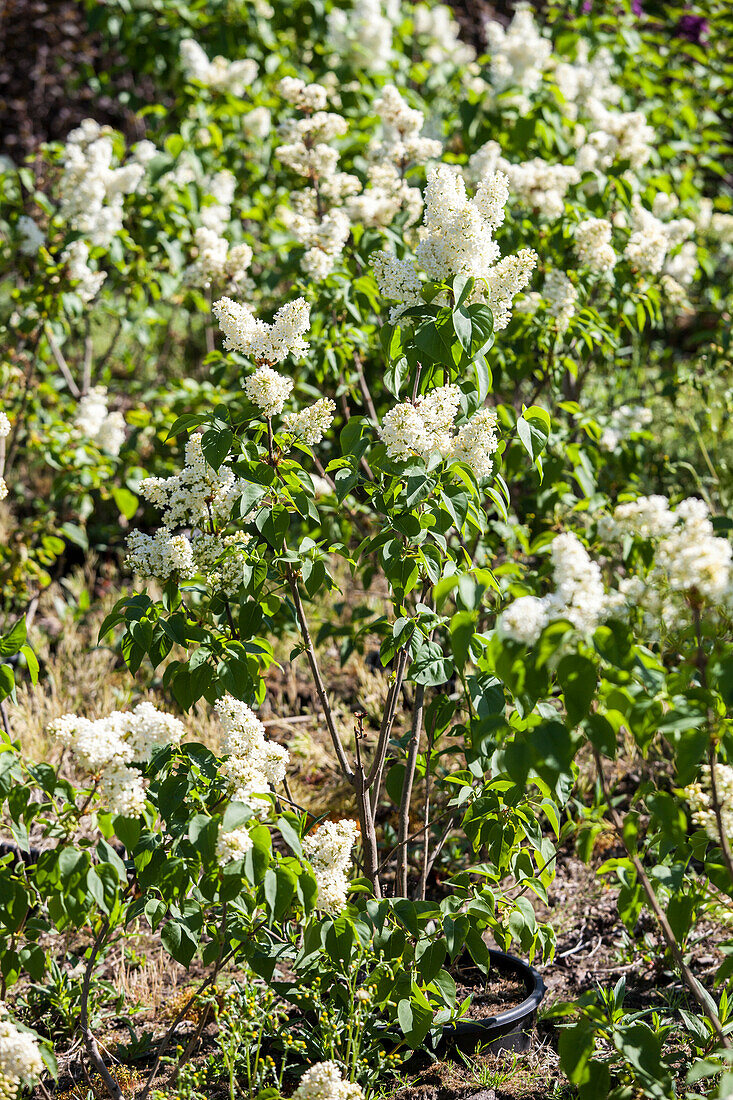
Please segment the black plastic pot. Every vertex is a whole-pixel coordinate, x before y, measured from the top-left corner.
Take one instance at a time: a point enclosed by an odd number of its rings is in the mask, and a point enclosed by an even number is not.
[[[520,1004],[494,1016],[475,1020],[463,1019],[451,1025],[445,1025],[436,1053],[441,1056],[450,1055],[450,1051],[457,1049],[466,1053],[474,1053],[479,1045],[482,1052],[495,1054],[505,1051],[523,1052],[529,1048],[535,1023],[537,1010],[545,994],[545,985],[538,971],[518,958],[500,951],[490,950],[490,967],[500,974],[516,974],[524,983],[528,995]]]

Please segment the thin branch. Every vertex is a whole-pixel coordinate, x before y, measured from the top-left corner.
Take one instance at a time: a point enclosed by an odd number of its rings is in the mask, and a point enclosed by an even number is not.
[[[375,787],[372,804],[375,812],[376,810],[387,748],[396,715],[397,702],[401,691],[408,658],[406,648],[402,647],[399,651],[394,681],[391,687],[386,704],[374,757],[366,782],[367,788]]]
[[[362,361],[356,352],[354,352],[354,361],[361,390],[369,414],[375,427],[379,427],[380,422],[376,412],[372,396],[366,381],[362,366]]]
[[[194,1002],[208,986],[212,984],[216,979],[218,972],[234,953],[234,949],[231,949],[227,956],[222,959],[221,966],[201,982],[177,1014],[163,1038],[159,1046],[155,1062],[151,1070],[143,1089],[136,1100],[146,1100],[158,1073],[162,1059],[167,1051],[177,1028]]]
[[[75,398],[79,398],[81,393],[71,373],[61,350],[57,342],[49,324],[44,325],[44,331],[51,350],[58,367],[70,391]]]
[[[664,911],[660,905],[652,884],[638,855],[629,845],[624,835],[622,818],[612,803],[599,752],[594,746],[593,752],[602,791],[608,807],[608,813],[614,828],[634,867],[669,950],[674,958],[685,985],[707,1018],[721,1045],[727,1049],[733,1049],[733,1044],[730,1039],[724,1032],[722,1023],[715,1009],[713,1000],[690,969],[685,960],[683,952]]]
[[[412,726],[399,809],[399,825],[398,866],[396,884],[396,890],[400,890],[403,897],[407,897],[408,864],[407,851],[410,805],[423,722],[425,691],[424,685],[418,684],[416,688]]]
[[[92,973],[97,956],[107,938],[109,931],[109,923],[105,920],[91,947],[85,970],[81,994],[79,1023],[87,1053],[95,1068],[103,1080],[109,1094],[114,1100],[124,1100],[124,1095],[120,1086],[110,1073],[103,1060],[89,1023],[88,1006],[91,978]]]
[[[84,345],[84,354],[81,393],[85,394],[89,392],[91,386],[93,351],[93,341],[91,333],[91,323],[87,314],[85,342]]]
[[[431,760],[434,743],[434,722],[433,727],[427,733],[428,744],[427,749],[425,777],[425,786],[423,808],[423,858],[420,882],[420,900],[425,900],[427,883],[429,860],[430,799],[431,787],[430,781],[431,775]]]
[[[354,778],[354,771],[347,760],[344,748],[334,720],[333,714],[320,671],[303,606],[296,575],[294,570],[288,570],[287,577],[303,641],[319,699],[325,716],[326,722],[340,767],[344,776],[353,784]]]

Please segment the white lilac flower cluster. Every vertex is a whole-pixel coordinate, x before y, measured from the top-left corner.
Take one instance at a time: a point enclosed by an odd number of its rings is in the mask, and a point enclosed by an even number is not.
[[[551,163],[537,156],[529,161],[513,164],[501,158],[497,167],[506,174],[509,180],[510,190],[537,215],[549,220],[556,219],[563,215],[565,196],[568,188],[580,182],[580,174],[574,166]]]
[[[219,92],[226,92],[239,98],[252,84],[257,77],[258,69],[256,62],[248,59],[231,61],[221,56],[216,56],[211,62],[201,46],[192,38],[182,40],[180,47],[180,54],[182,66],[188,78]]]
[[[537,261],[535,252],[527,248],[502,260],[492,232],[503,222],[508,193],[506,177],[501,173],[486,176],[480,183],[473,197],[469,200],[463,178],[449,165],[438,165],[429,171],[425,196],[425,212],[421,229],[421,238],[416,250],[416,263],[408,259],[400,260],[388,253],[378,252],[372,257],[376,276],[382,295],[401,303],[390,311],[390,323],[395,323],[409,307],[420,304],[420,269],[432,280],[445,281],[459,274],[472,276],[477,280],[473,300],[486,300],[493,311],[495,329],[504,329],[511,319],[511,307],[514,296],[526,286]]]
[[[290,355],[301,355],[307,350],[308,344],[303,338],[309,327],[310,321],[309,307],[304,298],[299,298],[280,307],[270,324],[256,317],[249,307],[224,297],[213,305],[212,310],[224,335],[224,349],[240,352],[258,363],[271,365],[282,361]]]
[[[20,237],[19,250],[21,254],[28,256],[35,256],[45,241],[45,235],[34,219],[27,215],[21,215],[18,219],[16,226],[17,231]]]
[[[121,411],[108,412],[108,398],[106,386],[96,386],[80,397],[74,421],[74,429],[80,436],[100,449],[114,456],[119,454],[125,439],[125,421]]]
[[[113,167],[114,155],[112,140],[93,119],[84,119],[80,126],[68,135],[62,159],[62,173],[59,184],[61,214],[73,229],[83,234],[92,245],[106,248],[122,227],[124,196],[137,190],[144,174],[144,167],[134,159],[124,166]]]
[[[337,821],[326,821],[303,839],[303,850],[313,869],[318,888],[317,907],[324,912],[334,916],[339,914],[347,905],[348,887],[347,872],[351,863],[352,853],[358,834],[356,823],[348,818]]]
[[[143,479],[140,484],[140,494],[147,500],[162,511],[162,523],[169,528],[207,526],[211,523],[218,525],[228,522],[234,502],[241,493],[244,484],[225,463],[217,471],[208,463],[203,453],[200,435],[195,434],[187,441],[185,449],[185,465],[181,471],[167,478],[151,477]]]
[[[298,441],[307,446],[313,446],[319,443],[330,426],[333,420],[335,409],[335,404],[330,398],[323,398],[299,412],[295,413],[290,413],[283,417],[282,424],[283,430],[289,433]]]
[[[606,609],[606,598],[600,568],[592,559],[577,537],[571,533],[564,533],[555,537],[551,545],[554,591],[545,597],[525,596],[513,601],[501,614],[498,625],[502,635],[526,645],[533,645],[549,622],[562,619],[568,620],[579,632],[591,633],[598,624]]]
[[[696,218],[696,227],[699,232],[707,234],[715,240],[717,244],[722,245],[724,249],[724,254],[730,254],[730,247],[733,243],[733,214],[715,210],[713,200],[709,198],[701,198]]]
[[[497,92],[516,88],[522,93],[518,101],[522,105],[529,102],[527,95],[537,91],[541,83],[543,72],[552,54],[552,45],[549,39],[543,37],[535,21],[530,5],[526,3],[521,3],[516,6],[514,15],[507,29],[495,21],[489,21],[485,26],[490,58],[490,72],[492,85]]]
[[[241,495],[244,484],[225,463],[216,472],[208,463],[203,454],[200,435],[193,435],[186,445],[184,469],[168,478],[145,478],[140,485],[140,494],[162,511],[162,526],[153,536],[134,529],[127,538],[127,562],[130,568],[143,576],[165,579],[176,572],[183,580],[201,576],[210,586],[226,595],[234,595],[243,583],[251,536],[245,532],[223,535],[212,532],[208,528],[225,526],[230,518],[234,503]],[[174,533],[175,528],[194,528],[193,533]]]
[[[631,265],[642,273],[654,275],[662,272],[669,252],[687,240],[695,228],[694,222],[687,217],[664,222],[651,211],[647,210],[637,200],[632,207],[632,230],[625,249],[625,254]],[[694,276],[697,266],[697,255],[694,243],[690,241],[682,247],[686,250],[672,259],[672,265],[667,274],[681,284],[689,283]]]
[[[610,452],[618,451],[622,443],[631,436],[645,430],[651,424],[653,417],[652,411],[644,406],[624,404],[612,412],[609,422],[603,431],[599,441],[600,448]]]
[[[32,1086],[43,1072],[44,1065],[38,1043],[30,1033],[20,1030],[8,1016],[4,1004],[0,1001],[0,1099],[5,1100],[15,1100],[21,1085]]]
[[[614,268],[617,258],[612,245],[613,226],[608,220],[601,218],[589,218],[581,221],[575,228],[574,234],[575,240],[575,252],[581,265],[598,274],[608,272]]]
[[[141,772],[129,765],[147,763],[156,750],[165,746],[178,744],[184,732],[183,724],[175,717],[159,710],[148,702],[142,702],[131,712],[115,711],[103,719],[91,720],[72,714],[63,715],[48,727],[48,732],[61,744],[70,750],[75,761],[82,770],[98,778],[102,797],[113,812],[126,816],[137,816],[144,809],[146,797],[145,785]]]
[[[259,408],[263,416],[270,418],[281,413],[285,403],[293,387],[293,381],[268,366],[261,366],[245,379],[242,384],[243,390],[248,399]]]
[[[217,840],[216,855],[220,865],[235,861],[242,860],[253,847],[253,841],[247,827],[240,827],[226,832],[219,832]]]
[[[707,505],[696,497],[683,500],[673,511],[666,498],[657,495],[619,504],[610,516],[600,516],[598,523],[599,536],[606,540],[618,542],[629,536],[654,540],[654,557],[645,577],[636,579],[633,601],[644,609],[648,623],[661,620],[669,630],[689,620],[688,603],[698,606],[704,604],[713,615],[723,608],[728,613],[733,607],[733,548],[728,539],[715,535]]]
[[[711,770],[708,764],[701,766],[701,778],[684,789],[683,794],[690,807],[694,823],[705,831],[715,843],[720,844],[720,836],[711,794]],[[723,830],[729,839],[733,834],[733,767],[720,763],[715,763],[715,783],[717,798],[720,806]]]
[[[351,9],[346,11],[343,7],[334,7],[328,15],[328,35],[327,40],[329,48],[342,59],[348,60],[354,65],[360,65],[374,72],[381,72],[388,67],[392,58],[392,43],[393,29],[400,16],[400,0],[354,0]]]
[[[423,164],[442,155],[442,144],[438,141],[422,136],[424,117],[422,112],[409,106],[394,85],[388,84],[382,90],[382,94],[373,105],[382,122],[382,137],[370,145],[368,152],[367,186],[362,193],[349,197],[346,205],[351,222],[372,226],[388,226],[402,209],[407,213],[406,226],[411,226],[419,220],[423,207],[423,198],[420,189],[409,184],[405,176],[412,165]]]
[[[415,35],[421,40],[425,39],[425,46],[420,40],[420,54],[432,65],[438,65],[447,62],[459,69],[466,67],[475,61],[476,53],[472,47],[460,39],[460,26],[454,18],[450,7],[444,4],[429,5],[425,3],[418,3],[412,9],[411,13]]]
[[[214,704],[226,737],[224,747],[226,758],[220,770],[228,784],[230,797],[234,800],[246,804],[259,816],[266,816],[269,809],[269,795],[274,787],[282,783],[286,773],[289,756],[287,749],[266,738],[264,725],[247,705],[228,694]],[[242,843],[241,839],[231,841],[232,850]]]
[[[202,200],[199,212],[199,217],[204,228],[219,236],[223,234],[231,218],[231,209],[234,198],[236,186],[236,180],[232,172],[225,169],[204,177],[200,182]],[[193,173],[192,179],[196,178]]]
[[[641,111],[624,112],[607,108],[596,99],[591,99],[587,105],[588,123],[575,127],[574,142],[577,150],[575,163],[579,173],[605,171],[616,161],[628,160],[633,168],[638,168],[648,161],[656,135]]]
[[[580,174],[574,166],[554,164],[540,157],[524,162],[512,163],[503,156],[498,142],[490,139],[471,155],[463,173],[469,183],[478,183],[488,175],[499,172],[507,178],[509,191],[517,196],[535,215],[551,220],[560,217],[564,211],[565,196],[570,186],[577,184],[580,180]]]
[[[78,239],[69,244],[61,255],[61,260],[67,264],[69,278],[71,282],[76,284],[76,292],[84,304],[92,301],[97,295],[106,278],[106,272],[92,269],[89,265],[90,248],[86,241]]]
[[[252,289],[252,284],[248,274],[253,256],[252,248],[246,243],[240,243],[231,247],[226,239],[207,227],[203,226],[196,228],[194,241],[197,252],[196,258],[186,271],[186,278],[189,284],[207,289],[214,285],[225,289],[231,293],[249,293]]]
[[[249,564],[251,536],[243,531],[223,536],[198,530],[191,534],[174,534],[168,527],[161,527],[153,536],[137,530],[132,531],[127,540],[127,563],[130,569],[146,578],[154,577],[163,580],[176,573],[181,580],[192,580],[200,576],[210,588],[228,597],[235,596],[245,581],[245,572]]]
[[[316,1064],[310,1067],[303,1075],[296,1090],[293,1094],[293,1100],[363,1100],[364,1094],[360,1085],[344,1081],[340,1067],[334,1062],[329,1061]]]
[[[461,462],[468,466],[477,478],[488,477],[492,471],[492,456],[498,448],[497,417],[493,409],[485,408],[478,410],[470,420],[456,431],[454,425],[460,405],[461,393],[457,385],[449,384],[435,389],[417,398],[414,403],[409,401],[397,405],[385,415],[383,423],[378,431],[389,457],[402,460],[418,457],[425,461],[435,451],[447,462]]]
[[[591,57],[589,43],[581,37],[576,45],[576,56],[573,62],[557,60],[554,65],[554,78],[565,101],[565,115],[574,120],[582,110],[587,110],[590,103],[617,105],[623,92],[613,78],[615,63],[609,50],[602,48]]]
[[[347,122],[341,115],[312,107],[312,103],[323,103],[325,90],[322,85],[307,85],[286,77],[279,85],[280,93],[303,112],[303,117],[286,119],[280,124],[278,132],[281,143],[274,151],[281,163],[306,180],[308,184],[291,195],[292,207],[278,207],[278,215],[296,239],[306,250],[301,261],[302,268],[312,279],[323,280],[332,272],[342,252],[350,231],[350,219],[343,206],[344,198],[361,190],[359,178],[339,170],[339,152],[330,142],[346,133]]]
[[[548,314],[555,318],[557,330],[561,334],[565,332],[576,310],[576,305],[578,298],[578,291],[568,276],[563,272],[553,269],[546,274],[542,294],[546,302]]]

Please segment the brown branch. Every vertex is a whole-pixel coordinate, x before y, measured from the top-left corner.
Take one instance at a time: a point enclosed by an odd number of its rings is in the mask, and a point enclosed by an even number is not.
[[[294,570],[288,569],[287,577],[306,653],[317,692],[325,716],[326,722],[340,767],[344,776],[352,783],[354,782],[354,771],[347,760],[341,739],[335,724],[333,714],[318,664],[301,597],[296,575]]]
[[[107,938],[109,931],[109,924],[105,918],[100,931],[91,947],[85,970],[81,994],[79,1023],[87,1054],[103,1081],[112,1100],[124,1100],[124,1095],[120,1086],[110,1073],[103,1060],[96,1040],[89,1024],[88,1005],[92,971],[98,954]]]
[[[398,866],[395,887],[400,890],[403,897],[407,896],[408,863],[407,852],[410,807],[423,721],[425,690],[424,685],[418,684],[416,688],[412,726],[399,809],[398,856]]]
[[[603,770],[601,757],[597,749],[592,747],[602,791],[608,807],[608,813],[614,828],[634,867],[651,909],[662,932],[663,937],[675,961],[685,985],[708,1020],[720,1043],[725,1049],[733,1049],[733,1044],[730,1039],[724,1032],[722,1023],[715,1009],[713,1000],[690,969],[684,958],[684,954],[664,911],[661,907],[651,882],[637,853],[629,845],[624,835],[622,818],[611,802],[610,793]]]

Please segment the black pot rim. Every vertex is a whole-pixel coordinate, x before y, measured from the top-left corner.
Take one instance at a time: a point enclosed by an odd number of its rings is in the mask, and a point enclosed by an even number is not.
[[[544,981],[536,969],[516,956],[497,950],[489,949],[490,963],[499,970],[513,972],[524,980],[528,996],[518,1005],[499,1013],[495,1016],[478,1019],[462,1019],[453,1024],[443,1025],[443,1038],[455,1037],[477,1030],[489,1036],[495,1032],[504,1033],[514,1025],[525,1021],[535,1013],[544,997],[546,990]]]

